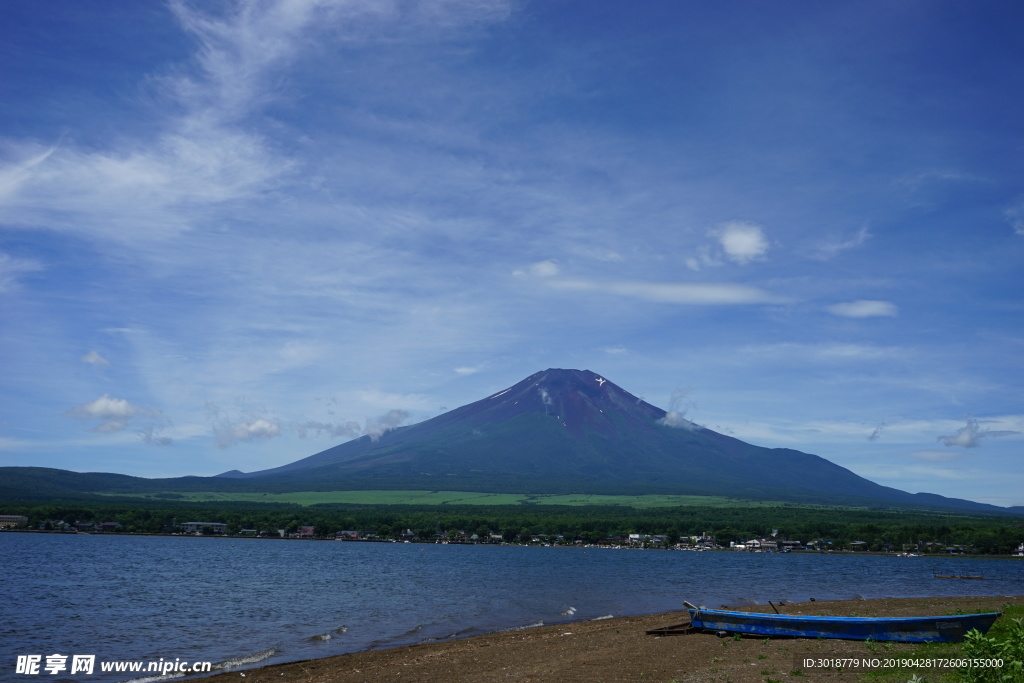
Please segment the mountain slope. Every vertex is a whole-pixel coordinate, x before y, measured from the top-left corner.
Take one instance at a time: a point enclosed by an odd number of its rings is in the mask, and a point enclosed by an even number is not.
[[[927,494],[916,495],[880,486],[820,457],[793,450],[761,448],[696,425],[645,402],[591,371],[550,369],[535,374],[501,392],[412,426],[396,429],[376,439],[362,437],[278,468],[247,474],[235,472],[225,474],[293,489],[302,485],[318,490],[333,488],[414,488],[542,493],[676,493],[824,503],[934,505],[999,510],[994,507]]]

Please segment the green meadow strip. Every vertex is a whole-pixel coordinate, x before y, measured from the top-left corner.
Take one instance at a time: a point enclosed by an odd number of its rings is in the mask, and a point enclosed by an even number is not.
[[[526,505],[588,506],[620,506],[640,509],[685,506],[728,507],[776,507],[782,505],[805,507],[791,504],[740,500],[717,496],[675,495],[522,494],[449,491],[406,490],[400,491],[377,490],[357,490],[353,491],[315,491],[276,493],[175,492],[139,494],[99,494],[112,497],[125,497],[188,502],[219,502],[291,503],[306,506],[325,504],[387,505],[468,505],[503,506]]]

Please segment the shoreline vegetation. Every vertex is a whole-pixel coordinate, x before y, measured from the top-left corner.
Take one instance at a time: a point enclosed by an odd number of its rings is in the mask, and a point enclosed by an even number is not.
[[[191,530],[184,525],[210,525],[193,531],[237,537],[297,536],[332,539],[345,537],[361,540],[510,543],[536,545],[619,545],[652,547],[753,545],[756,549],[802,549],[942,555],[1008,556],[1024,553],[1024,523],[1019,516],[895,509],[805,507],[794,505],[683,505],[656,507],[618,505],[318,504],[305,506],[294,503],[135,501],[0,502],[0,514],[23,518],[22,528],[45,530],[102,531],[106,533],[170,534]]]
[[[402,540],[375,538],[345,538],[286,536],[253,536],[222,534],[106,531],[89,531],[19,528],[0,528],[0,533],[21,533],[67,535],[82,535],[128,537],[174,537],[229,541],[241,540],[334,542],[351,543],[399,543],[441,545],[471,545],[582,548],[591,549],[676,551],[689,552],[726,552],[791,553],[807,555],[889,556],[912,557],[943,557],[973,559],[1020,560],[1023,556],[1016,554],[994,554],[974,553],[959,549],[954,552],[929,552],[915,553],[893,550],[867,550],[851,548],[802,548],[794,550],[766,549],[751,550],[744,547],[712,546],[695,546],[683,544],[667,545],[660,543],[630,543],[626,538],[616,543],[597,543],[591,544],[579,542],[548,543],[495,540],[462,540],[454,541],[431,539]],[[984,576],[954,575],[935,575],[935,578],[960,579],[980,579]]]
[[[854,682],[869,674],[872,681],[904,683],[914,675],[930,681],[955,670],[948,668],[902,669],[890,667],[850,669],[808,669],[802,665],[804,658],[851,658],[885,660],[958,657],[962,645],[916,644],[810,639],[721,638],[709,633],[663,636],[645,634],[650,629],[688,620],[688,613],[682,611],[652,615],[632,616],[505,631],[459,639],[353,653],[226,672],[203,678],[214,683],[241,681],[248,683],[321,683],[414,681],[421,683],[460,681],[612,682],[621,681],[657,681],[661,683],[779,683],[786,680]],[[1018,615],[1024,610],[1024,595],[977,597],[902,598],[789,603],[778,606],[783,613],[834,616],[933,616],[1009,610]],[[760,613],[764,607],[732,608]]]

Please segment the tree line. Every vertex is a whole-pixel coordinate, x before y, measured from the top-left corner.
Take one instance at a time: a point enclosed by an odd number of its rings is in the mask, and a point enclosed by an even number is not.
[[[711,535],[719,545],[773,536],[806,544],[815,540],[832,549],[848,549],[855,541],[860,549],[879,551],[945,552],[948,547],[981,554],[1010,555],[1024,540],[1024,518],[901,510],[814,507],[782,505],[775,507],[714,507],[692,506],[641,509],[619,506],[501,506],[317,505],[305,507],[293,504],[140,502],[94,503],[0,505],[0,513],[27,516],[29,528],[117,522],[122,533],[170,533],[186,522],[225,522],[230,535],[245,530],[292,532],[303,526],[313,526],[316,536],[331,537],[342,530],[367,531],[382,539],[398,539],[410,531],[421,540],[499,534],[503,540],[527,542],[534,537],[571,542],[597,543],[634,534],[666,536],[669,544],[694,536]]]

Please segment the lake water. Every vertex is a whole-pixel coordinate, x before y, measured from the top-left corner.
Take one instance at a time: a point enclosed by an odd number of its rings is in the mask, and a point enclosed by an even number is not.
[[[1024,594],[1024,561],[921,556],[916,558],[809,554],[767,554],[540,547],[359,543],[182,537],[0,533],[4,596],[0,600],[0,680],[38,681],[41,676],[15,675],[16,655],[95,654],[98,661],[120,660],[242,662],[241,666],[289,661],[537,625],[680,610],[683,600],[713,606],[815,599]],[[88,676],[44,675],[47,680],[112,681],[132,679],[132,675],[103,675],[98,672]],[[942,580],[933,574],[984,575],[985,580]]]

